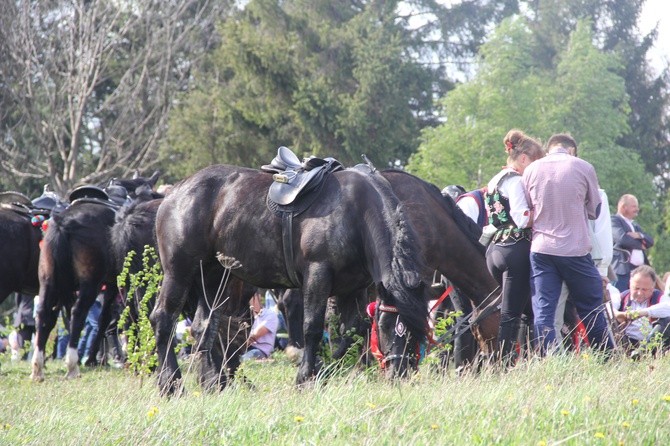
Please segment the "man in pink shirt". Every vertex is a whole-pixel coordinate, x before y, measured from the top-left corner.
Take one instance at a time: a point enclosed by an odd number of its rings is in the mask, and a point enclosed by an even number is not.
[[[578,145],[569,134],[552,135],[547,144],[547,156],[529,165],[523,173],[523,182],[528,201],[533,213],[533,228],[530,259],[531,265],[532,304],[534,315],[535,334],[541,353],[545,354],[556,346],[556,335],[554,327],[555,314],[563,280],[567,284],[571,299],[586,327],[591,345],[597,348],[610,349],[614,346],[608,334],[607,325],[602,306],[603,296],[601,277],[590,256],[591,242],[587,220],[595,220],[599,213],[601,203],[598,190],[598,182],[595,170],[591,164],[570,154],[572,149],[576,155]]]

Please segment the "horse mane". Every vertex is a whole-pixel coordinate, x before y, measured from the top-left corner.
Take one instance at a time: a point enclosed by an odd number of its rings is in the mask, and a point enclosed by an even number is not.
[[[391,226],[393,241],[393,254],[390,275],[383,274],[382,287],[378,287],[385,300],[393,302],[398,309],[411,333],[421,342],[426,338],[428,309],[424,296],[423,284],[420,273],[422,261],[417,252],[416,234],[405,215],[402,205],[394,193],[390,184],[378,171],[369,173],[369,177],[380,193],[385,203],[385,211],[390,213],[388,220]],[[408,288],[416,291],[409,293]],[[416,296],[422,296],[418,300]]]
[[[467,238],[477,249],[483,255],[485,255],[486,249],[479,241],[482,231],[480,227],[466,215],[451,197],[442,195],[440,189],[433,184],[402,170],[394,169],[385,169],[384,172],[391,172],[412,177],[418,179],[429,193],[439,197],[438,201],[444,204],[445,208],[456,224],[463,232]]]
[[[479,241],[482,231],[482,229],[463,212],[461,208],[457,206],[455,201],[449,196],[441,196],[446,206],[453,218],[456,224],[464,233],[469,241],[485,256],[486,248]],[[437,190],[436,186],[432,185]]]

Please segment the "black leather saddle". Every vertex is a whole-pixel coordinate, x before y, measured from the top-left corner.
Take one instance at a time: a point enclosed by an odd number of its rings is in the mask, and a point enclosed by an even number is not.
[[[0,192],[0,208],[11,210],[18,213],[28,215],[33,206],[29,198],[23,194],[19,192],[12,191]]]
[[[268,192],[268,200],[280,206],[288,206],[295,202],[299,197],[303,197],[321,187],[327,174],[343,169],[342,163],[333,158],[327,158],[323,159],[314,157],[307,158],[302,162],[288,147],[280,146],[276,156],[269,165],[261,166],[262,170],[273,172],[273,181]]]
[[[122,206],[131,201],[124,186],[109,186],[105,189],[95,186],[85,186],[81,186],[73,190],[68,196],[68,201],[73,205],[83,203],[92,203],[104,205],[117,210]]]

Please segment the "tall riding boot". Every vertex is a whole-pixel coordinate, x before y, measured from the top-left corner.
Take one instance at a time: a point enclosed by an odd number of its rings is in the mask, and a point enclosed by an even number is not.
[[[502,365],[505,369],[513,366],[516,360],[516,343],[518,338],[519,322],[517,318],[512,320],[501,323],[499,330],[498,339],[499,352]]]

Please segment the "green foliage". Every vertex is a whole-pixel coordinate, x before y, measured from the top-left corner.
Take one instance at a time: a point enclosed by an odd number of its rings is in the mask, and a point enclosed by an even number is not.
[[[417,153],[410,159],[408,170],[438,185],[459,184],[471,189],[485,185],[505,161],[502,140],[509,129],[518,128],[541,139],[547,139],[551,134],[567,131],[575,137],[579,145],[579,155],[593,164],[613,207],[621,194],[632,193],[638,197],[641,204],[652,203],[654,195],[652,177],[645,172],[643,163],[635,152],[618,146],[616,141],[628,131],[627,116],[629,110],[624,80],[616,73],[621,64],[616,56],[602,52],[595,47],[588,22],[580,22],[570,36],[567,46],[555,58],[557,65],[551,68],[543,67],[532,55],[541,48],[524,19],[505,20],[481,50],[482,58],[479,72],[473,81],[458,86],[444,100],[444,125],[424,131],[422,143]]]
[[[326,341],[322,343],[319,353],[319,358],[322,364],[319,374],[319,379],[328,379],[334,376],[343,376],[349,373],[356,367],[361,365],[360,359],[362,354],[365,343],[364,337],[356,333],[354,329],[350,329],[343,333],[340,332],[340,315],[334,312],[329,315],[326,325],[328,328],[328,336]],[[351,344],[340,359],[335,359],[333,356],[339,345],[346,337],[352,340]],[[374,363],[370,368],[378,369]]]
[[[127,288],[127,301],[118,323],[119,327],[127,327],[124,331],[127,337],[127,362],[131,371],[141,377],[150,375],[158,364],[155,335],[149,319],[150,309],[149,304],[157,296],[163,276],[161,268],[155,248],[145,245],[142,260],[142,270],[133,273],[129,270],[136,252],[130,251],[125,258],[123,268],[117,279],[117,283],[120,289]],[[137,320],[130,320],[131,305],[138,309]]]
[[[453,332],[453,328],[458,318],[464,314],[460,311],[454,311],[446,314],[445,317],[440,317],[436,319],[434,329],[434,338],[440,340],[440,343],[430,346],[430,350],[423,360],[422,365],[426,366],[443,367],[443,356],[452,350]]]
[[[183,97],[171,116],[168,137],[161,151],[168,170],[172,175],[182,176],[206,165],[218,162],[255,167],[270,161],[279,145],[289,146],[300,155],[334,156],[346,164],[358,163],[363,153],[381,165],[398,159],[405,160],[417,145],[420,128],[432,122],[434,89],[445,87],[439,80],[440,73],[417,60],[422,42],[417,42],[397,16],[398,2],[372,3],[361,6],[356,2],[298,1],[252,0],[233,18],[220,26],[224,43],[211,54],[203,69],[196,73],[196,89]]]

